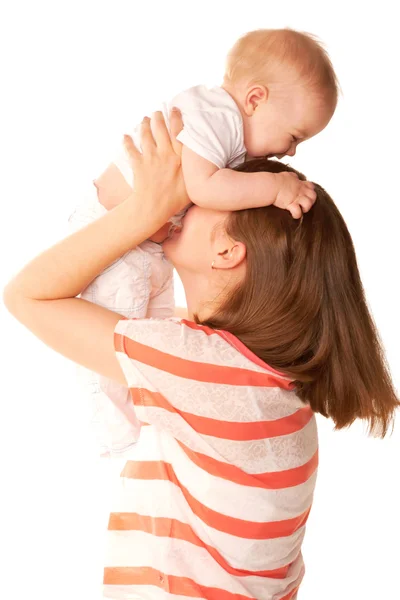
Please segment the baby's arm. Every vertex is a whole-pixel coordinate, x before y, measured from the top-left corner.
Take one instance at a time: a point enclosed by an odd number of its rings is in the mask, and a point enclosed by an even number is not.
[[[188,194],[192,202],[204,208],[211,208],[217,210],[234,210],[259,207],[273,204],[276,198],[278,189],[278,181],[275,173],[266,172],[248,173],[238,172],[228,168],[219,169],[216,165],[200,156],[184,145],[182,151],[182,169]]]
[[[311,183],[299,180],[297,176],[291,173],[254,172],[250,173],[239,172],[229,168],[219,169],[216,165],[200,156],[187,147],[183,145],[182,156],[182,166],[184,178],[188,194],[192,202],[202,207],[218,210],[235,210],[260,207],[274,204],[281,208],[288,208],[293,203],[302,204],[304,212],[309,209],[307,199],[312,204],[316,196]],[[294,207],[293,211],[289,208],[294,216],[302,216],[300,207]]]

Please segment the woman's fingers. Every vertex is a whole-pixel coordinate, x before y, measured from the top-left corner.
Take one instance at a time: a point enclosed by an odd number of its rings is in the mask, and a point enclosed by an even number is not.
[[[177,109],[170,112],[170,134],[169,132],[162,112],[158,111],[153,114],[153,126],[155,142],[158,149],[162,152],[167,152],[172,150],[181,157],[182,150],[182,144],[176,140],[176,137],[183,128],[183,123],[180,111]]]
[[[130,136],[126,134],[123,137],[123,142],[124,148],[128,155],[132,160],[136,160],[141,157],[141,155],[139,151],[136,147],[131,136]]]
[[[182,118],[181,113],[177,107],[173,107],[170,113],[170,122],[171,140],[172,146],[175,152],[180,156],[182,152],[182,143],[177,140],[176,138],[183,128],[183,122]]]
[[[152,114],[153,123],[154,137],[155,143],[158,149],[162,152],[171,151],[171,141],[170,137],[165,121],[162,111],[157,111]]]
[[[179,146],[175,139],[177,128],[175,119],[172,120],[174,147],[164,119],[163,113],[159,111],[152,114],[152,119],[145,117],[142,122],[140,130],[141,142],[141,153],[135,146],[131,136],[124,136],[124,145],[129,155],[132,168],[134,172],[134,186],[136,197],[146,198],[146,204],[154,217],[158,227],[169,220],[170,216],[179,212],[189,201],[182,173]]]
[[[141,142],[142,152],[144,155],[148,153],[152,154],[156,148],[156,142],[151,129],[150,121],[149,117],[144,117],[144,118],[141,124],[140,134],[141,138]]]
[[[144,117],[143,122],[142,120],[140,131],[141,145],[143,154],[149,152],[153,152],[156,146],[151,129],[150,124],[150,120],[148,117]],[[124,147],[130,158],[134,162],[141,159],[142,155],[135,145],[130,135],[125,134],[123,140]]]

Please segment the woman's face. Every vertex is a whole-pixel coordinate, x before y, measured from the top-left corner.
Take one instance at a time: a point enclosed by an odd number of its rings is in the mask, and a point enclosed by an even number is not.
[[[163,249],[166,256],[178,271],[189,271],[199,273],[207,273],[210,271],[212,262],[216,257],[214,239],[229,213],[228,211],[217,211],[203,208],[193,205],[187,212],[182,221],[182,228],[179,232],[178,228],[163,244]]]

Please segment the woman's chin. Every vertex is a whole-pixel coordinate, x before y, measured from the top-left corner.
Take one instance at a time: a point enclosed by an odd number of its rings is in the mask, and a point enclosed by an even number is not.
[[[180,235],[181,235],[181,229],[176,227],[172,227],[170,232],[168,236],[163,242],[162,244],[163,250],[167,258],[170,259],[169,253],[170,254],[169,250],[173,248],[178,240]]]
[[[154,242],[159,243],[161,243],[168,238],[169,233],[171,226],[170,222],[165,224],[165,225],[152,235],[149,239]]]

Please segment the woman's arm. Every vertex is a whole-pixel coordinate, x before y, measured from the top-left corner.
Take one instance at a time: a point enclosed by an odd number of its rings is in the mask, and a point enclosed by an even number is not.
[[[135,223],[143,222],[143,215],[138,208],[138,204],[129,199],[102,217],[66,238],[41,254],[30,262],[6,286],[3,296],[5,306],[16,318],[46,344],[66,357],[89,369],[125,385],[126,381],[113,350],[113,332],[117,322],[124,317],[83,299],[75,298],[96,276],[115,260],[147,237]]]
[[[183,180],[179,155],[180,145],[175,138],[182,126],[181,119],[172,113],[171,120],[172,144],[161,113],[156,113],[154,129],[155,143],[148,120],[144,123],[142,138],[143,156],[135,149],[131,139],[128,145],[135,172],[135,192],[122,203],[97,220],[64,239],[32,260],[8,283],[3,293],[4,302],[9,311],[23,324],[48,345],[71,360],[120,383],[127,385],[114,353],[112,332],[121,316],[96,305],[75,297],[108,265],[135,246],[139,244],[189,202]]]

